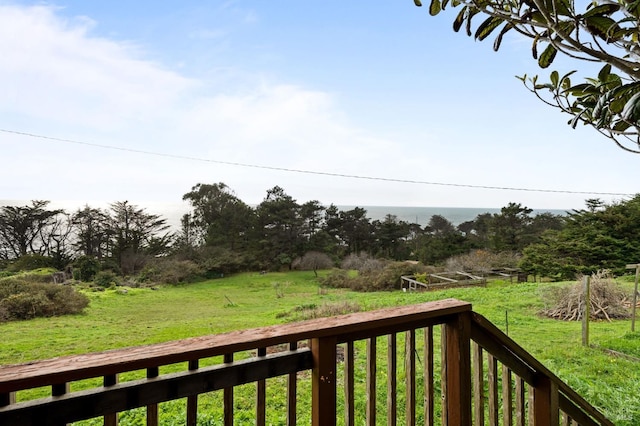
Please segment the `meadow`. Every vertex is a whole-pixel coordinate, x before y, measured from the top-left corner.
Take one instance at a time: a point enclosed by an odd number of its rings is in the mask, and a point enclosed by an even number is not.
[[[490,282],[486,288],[461,288],[430,292],[406,293],[400,291],[361,293],[338,289],[321,288],[312,272],[289,272],[291,273],[244,274],[193,284],[147,288],[117,288],[99,292],[86,292],[92,301],[83,314],[0,324],[0,364],[10,364],[55,357],[159,342],[227,331],[276,324],[305,318],[306,313],[325,307],[358,306],[363,310],[416,303],[447,298],[455,298],[471,302],[474,309],[505,331],[515,340],[610,418],[617,425],[640,425],[640,333],[630,333],[630,320],[591,322],[590,347],[581,346],[581,324],[541,318],[538,313],[544,305],[543,293],[551,288],[572,283],[535,283],[513,284],[502,281]],[[218,405],[215,400],[204,400],[201,407],[203,415],[198,424],[216,424]],[[124,416],[120,424],[137,424],[139,419],[133,412],[130,422]],[[633,283],[628,280],[618,280],[626,290],[631,290]],[[240,390],[237,405],[244,405]],[[615,355],[605,349],[613,350],[622,355]]]

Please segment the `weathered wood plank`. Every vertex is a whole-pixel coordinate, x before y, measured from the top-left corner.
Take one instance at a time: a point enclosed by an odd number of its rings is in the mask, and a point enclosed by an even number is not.
[[[443,334],[445,335],[447,372],[446,377],[447,386],[446,395],[447,426],[467,426],[472,424],[471,407],[472,402],[471,393],[470,329],[471,325],[471,318],[469,313],[461,313],[452,321],[443,324]]]
[[[515,391],[516,413],[515,426],[525,426],[527,418],[526,415],[526,403],[525,394],[526,386],[524,380],[518,376],[516,376],[515,381]]]
[[[502,364],[502,395],[503,417],[503,426],[513,426],[513,412],[512,377],[511,370],[506,366]]]
[[[344,375],[345,420],[345,426],[355,426],[355,411],[354,402],[355,398],[354,391],[354,370],[355,366],[354,345],[352,341],[345,344]]]
[[[405,413],[406,425],[411,426],[415,425],[416,417],[416,369],[415,348],[416,344],[415,340],[415,330],[410,330],[405,333],[405,380],[406,394]]]
[[[293,372],[288,375],[287,382],[287,426],[295,426],[297,423],[297,372]],[[290,342],[289,347],[289,351],[295,351],[299,348],[297,342]]]
[[[198,399],[198,395],[191,395],[187,397],[186,416],[186,426],[196,426],[197,424]],[[192,360],[188,362],[188,371],[194,371],[198,370],[199,366],[199,360]]]
[[[147,411],[146,422],[147,426],[158,426],[158,404],[148,404],[146,411]],[[153,367],[148,369],[147,370],[146,375],[147,379],[151,379],[155,378],[159,376],[159,367]]]
[[[104,415],[104,426],[118,426],[118,411],[112,412]],[[119,380],[118,374],[112,374],[104,376],[103,381],[104,386],[107,387],[113,386],[117,384]]]
[[[559,426],[559,400],[557,384],[547,377],[541,377],[536,385],[533,389],[533,405],[532,409],[534,410],[534,426]]]
[[[474,409],[474,426],[484,426],[485,401],[486,399],[484,391],[484,377],[483,354],[482,348],[477,343],[473,342],[472,344],[473,360],[473,387]]]
[[[397,424],[397,335],[394,333],[387,336],[387,425],[394,426]]]
[[[261,379],[256,382],[256,426],[265,426],[266,422],[266,383],[265,379]],[[258,349],[257,354],[259,358],[265,357],[267,353],[266,351],[266,347],[262,347]]]
[[[377,343],[376,338],[371,338],[367,340],[366,359],[366,422],[367,426],[376,426],[376,389]]]
[[[312,426],[336,426],[336,349],[337,342],[335,337],[311,338],[311,349],[313,357],[312,384]]]
[[[433,327],[426,327],[424,330],[424,381],[424,417],[426,426],[433,426],[434,422],[434,352],[433,331]]]
[[[217,390],[253,382],[263,379],[284,375],[296,371],[311,369],[314,365],[312,355],[309,349],[302,349],[295,352],[286,352],[270,355],[264,358],[253,358],[236,362],[230,365],[218,365],[197,370],[163,375],[150,380],[144,379],[117,384],[108,387],[70,393],[59,397],[52,397],[0,407],[0,424],[5,425],[19,424],[23,425],[46,426],[103,416],[116,411],[122,411]],[[322,408],[326,410],[327,404]]]
[[[425,326],[439,323],[445,320],[448,315],[471,311],[471,304],[452,299],[413,305],[403,306],[294,323],[199,337],[157,344],[103,352],[71,356],[0,367],[0,394],[13,391],[100,376],[205,358],[254,349],[260,346],[270,346],[314,338],[331,337],[336,338],[338,343]]]
[[[226,387],[223,391],[223,421],[225,426],[234,426],[234,387]],[[233,364],[234,354],[232,353],[228,353],[223,356],[223,362],[226,364]]]
[[[489,426],[497,426],[499,421],[499,411],[498,388],[498,370],[496,358],[489,352],[488,357],[487,379],[488,381],[488,398],[489,406],[488,404]]]

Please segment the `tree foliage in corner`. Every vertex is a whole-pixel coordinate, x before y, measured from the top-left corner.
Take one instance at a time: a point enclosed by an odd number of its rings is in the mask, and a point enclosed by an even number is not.
[[[640,26],[640,0],[598,0],[580,3],[585,10],[577,10],[574,0],[432,0],[428,9],[431,15],[437,15],[448,6],[460,9],[453,23],[453,29],[457,32],[464,28],[467,34],[481,41],[495,33],[493,49],[498,50],[505,34],[511,31],[532,39],[532,53],[541,68],[547,68],[552,64],[558,52],[575,59],[604,64],[597,76],[586,78],[584,83],[576,84],[570,80],[575,70],[562,76],[556,71],[551,72],[548,82],[541,83],[537,77],[519,77],[527,88],[546,104],[556,107],[572,116],[568,123],[575,128],[579,122],[594,127],[597,131],[611,139],[621,148],[629,152],[640,153]],[[421,0],[413,0],[417,6],[422,6]],[[477,26],[471,23],[474,19],[478,22]]]

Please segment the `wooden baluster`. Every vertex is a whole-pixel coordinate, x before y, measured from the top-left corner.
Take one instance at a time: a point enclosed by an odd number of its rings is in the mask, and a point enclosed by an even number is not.
[[[441,413],[442,421],[442,425],[448,425],[448,411],[446,408],[448,404],[447,397],[447,370],[448,366],[446,361],[447,359],[447,348],[446,341],[445,328],[443,324],[441,327],[441,393],[441,397],[442,409]]]
[[[367,426],[375,426],[376,422],[376,360],[377,356],[376,343],[376,338],[374,337],[367,340],[366,389],[366,422]]]
[[[118,413],[112,413],[104,416],[104,426],[118,426]],[[104,376],[103,381],[103,385],[106,387],[113,386],[118,383],[119,379],[117,374],[108,375]]]
[[[415,330],[410,330],[405,333],[405,371],[406,393],[405,417],[407,426],[414,426],[416,417],[416,372],[415,349]]]
[[[354,388],[354,345],[353,341],[347,341],[345,350],[344,369],[345,417],[345,426],[355,426]]]
[[[443,331],[445,336],[446,352],[446,396],[447,426],[467,426],[472,423],[471,408],[471,370],[470,339],[471,319],[470,312],[458,314],[455,319],[443,325]]]
[[[527,417],[525,411],[525,392],[526,386],[524,380],[520,377],[516,376],[515,392],[516,408],[516,426],[525,426]]]
[[[266,380],[259,380],[256,384],[256,426],[265,426],[266,422]],[[258,348],[257,355],[258,353],[258,357],[262,357],[266,356],[266,348]]]
[[[52,396],[55,397],[64,395],[68,393],[69,393],[70,389],[69,383],[62,383],[60,384],[55,384],[51,386],[52,390]],[[63,425],[70,425],[67,423],[60,423]]]
[[[152,404],[147,406],[146,410],[147,410],[146,422],[147,426],[158,426],[158,404]],[[147,379],[151,379],[155,378],[159,376],[159,367],[152,367],[147,369],[146,375]]]
[[[513,408],[512,385],[512,377],[511,372],[508,367],[503,364],[502,367],[502,393],[503,415],[503,426],[513,426]]]
[[[394,333],[388,335],[387,354],[387,424],[395,426],[397,422],[397,335]]]
[[[425,386],[424,395],[424,417],[426,426],[433,426],[434,422],[434,356],[433,333],[433,327],[428,327],[424,329],[424,388]]]
[[[287,384],[287,426],[293,426],[297,424],[297,373],[292,373],[288,375]],[[296,351],[298,346],[297,342],[291,342],[289,345],[289,351]]]
[[[484,416],[485,410],[484,406],[486,398],[484,392],[484,377],[483,354],[483,350],[477,343],[473,342],[472,344],[473,358],[473,386],[474,408],[474,426],[484,426]]]
[[[0,407],[1,407],[16,403],[16,393],[14,392],[9,392],[7,393],[0,393]]]
[[[488,354],[488,369],[487,373],[488,385],[488,396],[489,402],[488,406],[489,416],[489,426],[497,426],[499,419],[498,381],[498,375],[497,360],[490,354]]]
[[[198,395],[187,396],[186,419],[186,426],[196,426],[197,424],[198,399]],[[188,363],[188,371],[196,371],[199,367],[199,360],[190,360]]]
[[[559,426],[558,392],[558,388],[556,384],[547,377],[540,377],[533,391],[534,426]]]
[[[337,340],[335,336],[310,339],[313,360],[312,381],[312,426],[336,426],[336,350]]]
[[[562,426],[571,426],[572,422],[572,421],[571,417],[567,414],[563,412],[561,414],[562,422]]]
[[[224,426],[234,426],[234,387],[229,387],[223,389],[223,408]],[[229,353],[223,355],[223,362],[227,364],[232,363],[234,358],[234,353]]]
[[[530,426],[535,424],[535,412],[533,408],[534,404],[534,396],[533,387],[529,385],[527,385],[528,391],[528,396],[529,402],[528,407],[528,417],[529,421],[528,423]]]

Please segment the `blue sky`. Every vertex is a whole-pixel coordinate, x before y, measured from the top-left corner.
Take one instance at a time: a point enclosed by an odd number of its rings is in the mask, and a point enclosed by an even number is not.
[[[316,199],[326,204],[411,206],[500,207],[515,201],[533,208],[570,209],[583,207],[585,198],[620,200],[624,196],[485,189],[476,186],[635,194],[638,156],[626,153],[590,128],[570,129],[566,116],[536,100],[514,75],[550,73],[538,68],[530,53],[530,42],[513,34],[505,38],[500,53],[492,52],[492,41],[480,43],[451,30],[452,12],[430,18],[426,8],[416,8],[411,0],[378,2],[342,1],[304,2],[288,0],[262,1],[73,1],[41,2],[0,0],[0,147],[3,161],[0,170],[0,200],[39,199],[88,203],[128,200],[143,206],[153,203],[178,203],[194,184],[224,182],[248,203],[260,203],[269,188],[278,185],[300,202]],[[436,185],[289,172],[272,168],[456,185]],[[584,64],[558,60],[559,70],[584,69]],[[55,139],[25,136],[9,132],[21,132]],[[266,167],[242,167],[231,163]],[[127,149],[106,149],[95,145]]]

